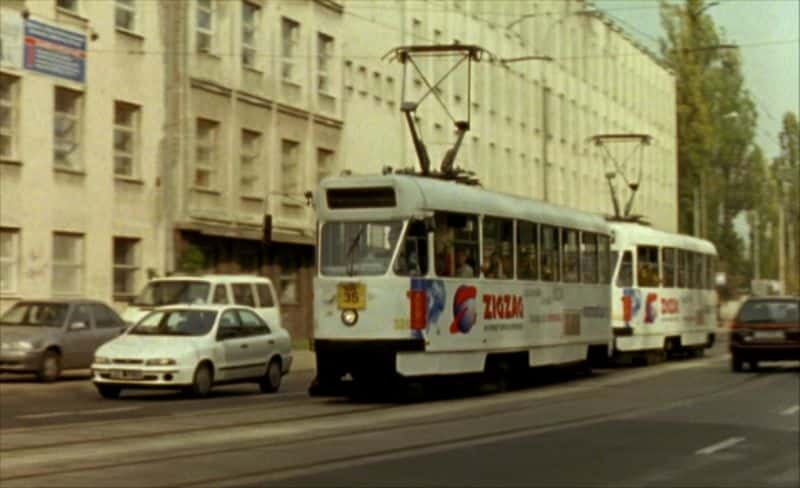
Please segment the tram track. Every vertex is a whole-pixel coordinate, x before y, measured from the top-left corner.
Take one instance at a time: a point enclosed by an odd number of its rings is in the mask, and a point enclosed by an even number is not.
[[[203,448],[200,444],[170,455],[156,450],[138,459],[128,457],[124,464],[128,468],[139,466],[143,467],[159,463],[252,451],[258,449],[288,449],[295,446],[335,441],[339,439],[395,432],[405,429],[435,427],[454,422],[452,412],[435,413],[424,420],[419,419],[415,407],[425,410],[438,405],[434,404],[402,405],[383,405],[280,420],[275,419],[258,422],[237,423],[236,428],[262,428],[279,423],[306,424],[310,427],[304,431],[292,433],[290,429],[264,439],[239,440],[232,446]],[[683,403],[741,388],[744,383],[758,377],[747,377],[742,381],[698,394],[683,397],[660,407],[639,407],[606,411],[557,422],[522,425],[512,429],[496,431],[473,436],[465,436],[380,450],[356,456],[338,456],[328,459],[303,462],[230,476],[202,478],[186,485],[214,484],[253,477],[277,476],[290,477],[295,472],[317,466],[327,466],[367,459],[396,455],[418,450],[447,448],[461,443],[476,442],[480,439],[497,439],[514,434],[533,433],[543,429],[560,429],[622,416],[639,414],[652,409],[670,408]],[[500,418],[516,413],[531,412],[571,401],[575,398],[562,398],[572,393],[589,393],[610,385],[586,382],[586,385],[568,385],[552,390],[522,391],[522,395],[496,396],[478,398],[479,405],[467,405],[477,399],[458,400],[455,405],[443,404],[449,410],[457,409],[470,412],[471,416]],[[44,469],[23,469],[18,473],[0,477],[0,481],[27,480],[65,474],[77,475],[119,467],[120,463],[112,461],[75,466],[50,464]],[[88,447],[94,443],[102,443],[105,448],[111,443],[129,443],[144,436],[137,435],[80,442]],[[385,416],[374,426],[358,427],[353,416],[362,418],[362,414],[377,414]],[[313,423],[339,416],[339,428],[325,433],[323,427]],[[175,430],[155,435],[145,434],[152,443],[156,437],[185,436],[186,430]],[[213,430],[233,433],[233,423]],[[35,454],[36,448],[14,450],[19,454]],[[55,443],[47,447],[56,449],[76,444]],[[212,433],[205,429],[192,429],[190,433],[205,430],[207,435]],[[642,375],[634,374],[630,381],[641,379]],[[501,408],[497,408],[497,399],[504,400]],[[619,383],[620,378],[605,383]],[[532,405],[529,400],[539,400]],[[410,425],[408,419],[415,419]]]

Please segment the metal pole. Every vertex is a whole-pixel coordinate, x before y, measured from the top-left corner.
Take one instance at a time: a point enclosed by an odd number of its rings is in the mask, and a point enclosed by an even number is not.
[[[759,218],[759,214],[756,210],[753,216],[754,225],[753,240],[753,251],[754,271],[754,275],[753,279],[760,279],[760,261],[759,240],[760,233]]]
[[[785,220],[783,202],[779,205],[778,240],[779,251],[778,258],[778,275],[781,286],[786,287],[786,268],[785,245]]]
[[[548,164],[549,166],[548,153],[549,127],[548,113],[549,109],[548,90],[545,86],[546,82],[544,72],[545,67],[543,67],[541,79],[542,99],[542,170],[542,193],[544,201],[549,201],[548,190]]]

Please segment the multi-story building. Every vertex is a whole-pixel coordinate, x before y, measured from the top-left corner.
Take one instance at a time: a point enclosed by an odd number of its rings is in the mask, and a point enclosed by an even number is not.
[[[278,287],[285,319],[296,338],[310,334],[315,218],[306,196],[323,176],[348,170],[358,174],[417,165],[401,109],[402,66],[381,59],[393,47],[412,44],[477,44],[495,55],[474,65],[470,100],[463,65],[441,84],[437,93],[457,120],[472,112],[472,124],[455,164],[475,172],[485,187],[606,214],[612,209],[605,174],[611,168],[609,158],[587,139],[598,133],[646,133],[653,137],[642,166],[642,182],[635,208],[660,229],[676,230],[676,154],[674,77],[585,1],[373,1],[189,0],[177,2],[56,0],[3,2],[3,60],[0,93],[0,235],[2,239],[0,309],[19,296],[78,294],[122,302],[131,297],[149,275],[201,271],[257,273],[272,277]],[[431,96],[418,110],[418,121],[435,162],[454,141],[452,121]],[[55,28],[50,36],[72,35],[69,50],[41,42],[40,65],[30,65],[29,52],[41,34],[24,35],[34,26]],[[443,76],[454,59],[433,58],[420,64],[427,79]],[[405,81],[407,99],[424,93],[423,77],[412,72]],[[271,245],[264,245],[265,215],[271,224]],[[54,69],[51,50],[63,58]],[[621,160],[633,148],[614,151]]]

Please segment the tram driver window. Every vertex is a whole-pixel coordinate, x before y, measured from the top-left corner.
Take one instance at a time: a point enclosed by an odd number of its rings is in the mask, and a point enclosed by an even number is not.
[[[435,252],[435,271],[438,276],[451,277],[473,277],[477,276],[478,233],[477,216],[471,215],[439,212],[435,216],[434,246]]]
[[[428,269],[427,232],[427,227],[424,221],[418,220],[412,220],[409,224],[407,229],[405,238],[400,248],[394,269],[396,274],[406,276],[422,276],[427,275]]]
[[[643,287],[659,287],[659,275],[658,248],[653,246],[637,246],[637,276],[638,286]]]
[[[503,219],[491,217],[485,217],[483,221],[483,252],[482,269],[485,277],[493,279],[509,279],[513,278],[513,247],[512,243],[513,235],[513,220]]]
[[[620,261],[616,284],[617,287],[633,287],[633,264],[632,253],[629,251],[625,251]]]
[[[541,274],[543,281],[559,281],[560,277],[560,252],[559,233],[557,228],[544,225],[541,228],[541,247],[542,251]]]
[[[610,250],[610,240],[608,236],[598,236],[598,265],[599,283],[611,283],[611,271],[616,263],[616,257],[612,258]]]

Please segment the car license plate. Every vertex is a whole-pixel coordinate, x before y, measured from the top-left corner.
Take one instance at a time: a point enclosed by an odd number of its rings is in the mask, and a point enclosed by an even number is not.
[[[143,378],[143,372],[138,370],[112,370],[109,374],[111,379],[122,379],[139,380]]]
[[[337,285],[337,303],[339,309],[362,309],[366,308],[366,286],[362,283],[341,283]]]
[[[784,331],[754,331],[753,338],[760,339],[784,339],[785,335]]]

